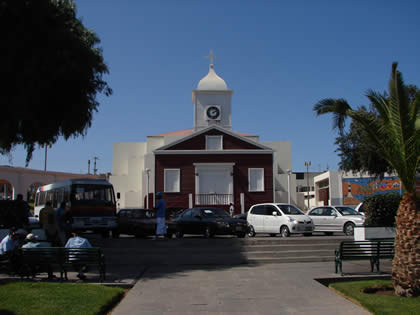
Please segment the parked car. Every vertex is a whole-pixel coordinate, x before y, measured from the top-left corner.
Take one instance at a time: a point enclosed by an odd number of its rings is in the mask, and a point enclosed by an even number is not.
[[[207,239],[215,235],[236,235],[241,238],[245,237],[247,230],[247,224],[244,220],[232,218],[224,209],[216,208],[199,207],[195,208],[186,209],[183,213],[173,220],[176,224],[176,235],[179,239],[185,235],[183,234],[193,234],[204,235]]]
[[[364,202],[360,203],[356,206],[355,211],[359,212],[360,214],[365,215],[364,203],[362,203]]]
[[[155,235],[156,227],[156,211],[151,209],[129,208],[124,208],[119,211],[117,215],[117,226],[116,235],[117,237],[121,234],[135,235],[137,237],[142,237]],[[175,232],[175,225],[170,218],[167,222],[167,237],[170,239]]]
[[[349,236],[354,235],[354,227],[357,225],[364,225],[365,217],[355,210],[348,206],[320,206],[312,209],[308,212],[309,217],[313,220],[315,227],[315,232],[324,232],[329,235],[331,235],[335,232],[343,232]]]
[[[313,223],[310,217],[304,214],[301,210],[294,206],[289,204],[273,203],[265,203],[263,204],[256,204],[251,207],[248,213],[247,219],[249,226],[249,236],[254,236],[259,233],[265,233],[275,237],[279,233],[283,237],[287,237],[291,234],[295,234],[302,233],[307,236],[311,235],[314,229]]]

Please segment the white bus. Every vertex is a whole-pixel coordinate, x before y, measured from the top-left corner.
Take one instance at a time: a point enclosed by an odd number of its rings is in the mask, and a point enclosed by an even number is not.
[[[50,201],[53,208],[58,208],[63,201],[67,203],[67,207],[70,211],[73,219],[72,228],[74,230],[84,231],[89,230],[102,233],[105,236],[109,235],[109,231],[114,231],[117,227],[116,204],[113,187],[107,180],[101,179],[71,179],[39,187],[36,192],[34,207],[34,213],[35,217],[39,217],[39,212],[45,205],[47,201]]]

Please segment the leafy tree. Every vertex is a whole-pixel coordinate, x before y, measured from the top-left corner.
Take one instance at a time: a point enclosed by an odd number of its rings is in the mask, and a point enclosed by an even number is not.
[[[395,251],[392,274],[394,287],[396,294],[404,296],[420,296],[420,266],[418,262],[418,254],[420,250],[420,212],[416,207],[415,183],[416,179],[416,173],[420,159],[420,97],[419,93],[415,98],[410,96],[403,81],[402,75],[397,69],[397,63],[393,63],[389,87],[389,96],[369,90],[367,96],[377,115],[371,115],[361,108],[354,109],[343,99],[323,99],[314,106],[314,111],[319,115],[333,113],[333,125],[340,130],[343,131],[347,117],[360,124],[368,137],[370,143],[374,144],[377,151],[389,164],[398,175],[401,180],[404,189],[404,193],[396,218]]]
[[[352,121],[348,132],[340,134],[336,139],[335,143],[338,147],[336,151],[340,158],[339,167],[348,172],[352,171],[355,172],[366,172],[375,176],[382,176],[385,172],[392,173],[392,168],[389,164],[379,153],[376,149],[375,144],[371,142],[369,136],[364,130],[362,125],[356,121]],[[361,110],[366,110],[362,108]]]
[[[76,7],[72,0],[0,0],[0,39],[2,50],[0,61],[1,76],[0,95],[0,154],[8,154],[17,145],[23,145],[27,152],[26,165],[30,162],[35,146],[53,145],[61,135],[66,140],[71,137],[84,136],[92,123],[93,113],[97,111],[99,104],[96,99],[97,93],[104,93],[107,97],[113,92],[101,76],[109,72],[103,58],[101,49],[95,46],[101,42],[94,32],[88,30],[76,16]]]
[[[336,151],[340,158],[339,167],[348,172],[365,172],[377,177],[382,177],[386,172],[390,174],[393,170],[390,164],[381,156],[374,143],[371,142],[368,135],[361,124],[353,120],[350,125],[348,132],[342,131],[336,139],[335,143],[338,147]],[[416,96],[420,94],[420,90],[414,85],[408,85],[406,88],[410,101],[414,101]],[[373,108],[371,112],[368,112],[364,106],[359,109],[367,112],[365,113],[372,115],[372,117],[377,116]]]

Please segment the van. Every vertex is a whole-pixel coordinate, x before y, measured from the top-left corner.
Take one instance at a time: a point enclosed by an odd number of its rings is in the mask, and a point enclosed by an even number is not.
[[[262,204],[257,204],[252,206],[248,212],[247,221],[249,225],[249,230],[248,235],[252,237],[259,233],[270,234],[270,236],[275,236],[279,234],[283,237],[287,237],[291,234],[303,234],[306,236],[311,236],[314,229],[314,226],[311,218],[304,214],[301,210],[294,206],[289,204],[275,203],[266,203]]]

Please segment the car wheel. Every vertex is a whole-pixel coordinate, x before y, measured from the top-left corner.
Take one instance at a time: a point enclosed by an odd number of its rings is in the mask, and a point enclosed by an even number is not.
[[[284,237],[288,237],[290,236],[290,232],[288,227],[286,226],[282,226],[280,232],[281,236]]]
[[[250,225],[248,229],[249,229],[248,232],[248,236],[251,237],[255,237],[256,235],[255,231],[252,225]]]
[[[247,233],[238,233],[237,236],[239,238],[244,238],[246,234]]]
[[[276,237],[277,234],[272,233],[271,232],[270,237]]]
[[[172,239],[173,235],[173,233],[168,233],[164,236],[168,239]]]
[[[213,234],[211,230],[210,226],[206,226],[206,227],[204,231],[204,237],[206,238],[210,238],[214,235]]]
[[[115,230],[112,230],[111,235],[112,233],[112,238],[119,238],[120,235],[119,231]]]
[[[182,231],[176,231],[175,235],[177,239],[178,238],[183,238],[184,234]]]
[[[348,236],[353,236],[354,234],[354,226],[355,226],[354,224],[349,222],[344,225],[344,233]]]
[[[324,235],[331,236],[333,235],[333,232],[323,232],[326,234]]]
[[[105,239],[109,238],[109,231],[108,230],[106,231],[102,231],[101,234],[102,238]]]

